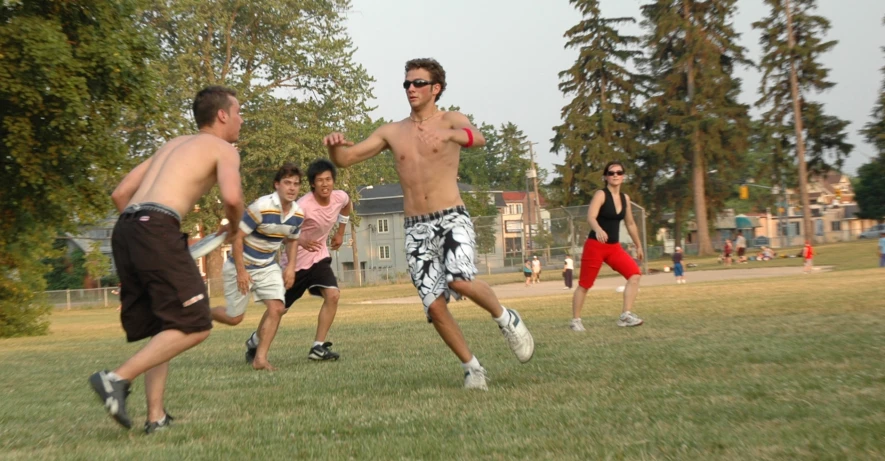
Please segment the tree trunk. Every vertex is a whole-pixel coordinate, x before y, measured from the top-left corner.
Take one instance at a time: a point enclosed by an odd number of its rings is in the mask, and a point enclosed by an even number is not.
[[[809,242],[813,241],[814,231],[812,226],[810,202],[808,191],[807,166],[805,158],[805,144],[803,136],[803,124],[801,116],[801,109],[796,66],[792,53],[795,43],[792,25],[791,0],[786,0],[785,4],[787,24],[788,46],[790,53],[790,82],[794,115],[794,122],[796,135],[797,158],[799,174],[798,183],[803,215],[803,231],[805,238]]]
[[[698,256],[708,256],[714,254],[709,231],[705,192],[705,164],[701,145],[699,128],[695,127],[692,133],[692,185],[698,240]],[[694,61],[689,60],[686,67],[689,114],[693,119],[697,119],[697,110],[694,99],[695,95]],[[687,0],[683,3],[683,17],[689,23],[691,15]],[[690,33],[687,33],[686,42],[690,44]]]

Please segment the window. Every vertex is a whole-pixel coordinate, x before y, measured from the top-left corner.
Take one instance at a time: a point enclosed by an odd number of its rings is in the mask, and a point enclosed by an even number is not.
[[[389,231],[389,226],[388,219],[378,219],[377,222],[377,232],[380,233],[388,233]]]
[[[389,260],[391,259],[390,254],[390,246],[386,245],[384,245],[379,247],[379,258],[382,260]]]
[[[831,231],[840,231],[841,229],[841,221],[832,221],[831,224]]]
[[[518,204],[509,204],[507,208],[508,208],[508,214],[514,215],[523,213],[523,207],[521,203],[516,203]]]

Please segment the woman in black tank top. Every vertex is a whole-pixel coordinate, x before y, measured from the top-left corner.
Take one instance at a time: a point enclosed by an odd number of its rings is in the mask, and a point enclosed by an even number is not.
[[[624,291],[624,301],[623,310],[617,324],[624,327],[641,325],[644,321],[631,312],[632,307],[639,289],[640,271],[635,261],[621,246],[619,233],[621,222],[625,221],[626,227],[631,238],[636,245],[636,256],[640,261],[644,256],[637,228],[632,215],[629,196],[621,192],[620,188],[624,180],[625,170],[622,163],[616,161],[607,163],[603,171],[606,187],[594,194],[588,209],[588,219],[591,229],[584,246],[579,284],[574,294],[572,303],[573,315],[570,328],[575,331],[585,331],[580,315],[587,292],[594,283],[604,262],[627,279]]]

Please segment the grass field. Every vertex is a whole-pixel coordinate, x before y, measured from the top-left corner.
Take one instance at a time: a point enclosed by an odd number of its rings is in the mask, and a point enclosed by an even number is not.
[[[333,363],[313,363],[306,360],[319,304],[316,300],[300,301],[285,319],[270,356],[279,372],[253,372],[243,361],[243,341],[257,322],[261,310],[253,308],[240,328],[217,327],[206,342],[173,361],[166,406],[177,419],[172,429],[146,437],[140,430],[124,431],[107,416],[85,381],[93,371],[118,365],[141,345],[125,343],[114,309],[55,311],[49,337],[0,340],[0,459],[20,460],[53,459],[607,459],[845,460],[885,458],[885,304],[885,270],[876,268],[874,242],[820,246],[817,264],[834,266],[834,271],[810,275],[642,288],[636,310],[647,324],[630,330],[614,326],[621,297],[612,291],[591,292],[585,312],[586,335],[568,331],[570,295],[510,300],[506,304],[521,311],[538,344],[533,361],[520,365],[512,355],[491,320],[468,301],[451,306],[471,346],[491,376],[489,393],[462,390],[462,369],[424,318],[420,305],[359,305],[357,301],[409,295],[413,288],[401,285],[346,290],[331,338],[343,359]],[[128,412],[137,423],[144,419],[143,382],[137,379]]]

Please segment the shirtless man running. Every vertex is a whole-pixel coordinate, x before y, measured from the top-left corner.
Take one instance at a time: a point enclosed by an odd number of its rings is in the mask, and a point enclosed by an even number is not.
[[[193,208],[198,199],[217,183],[219,187],[229,229],[237,229],[243,210],[239,154],[231,144],[237,140],[242,123],[235,91],[224,87],[210,86],[197,93],[192,109],[200,133],[175,138],[164,145],[152,156],[132,170],[114,190],[112,198],[120,214],[112,235],[112,252],[121,282],[121,321],[129,343],[151,337],[150,341],[128,360],[112,372],[100,371],[90,377],[89,382],[111,416],[127,429],[133,426],[125,408],[131,381],[144,373],[148,413],[144,431],[150,433],[168,426],[172,419],[165,411],[163,401],[170,360],[206,339],[212,326],[208,295],[199,271],[188,250],[187,235],[180,232],[180,220]],[[229,231],[229,241],[236,233]]]
[[[490,287],[483,281],[475,280],[475,233],[456,182],[461,148],[485,146],[485,138],[462,113],[440,111],[436,104],[446,87],[445,72],[440,64],[432,59],[415,59],[405,63],[406,78],[403,84],[411,109],[409,118],[381,126],[365,140],[355,145],[338,132],[324,137],[332,161],[341,168],[367,160],[388,148],[393,152],[396,167],[404,194],[404,209],[406,216],[406,251],[412,280],[422,299],[426,315],[444,341],[461,361],[465,374],[464,388],[487,390],[486,372],[468,347],[462,332],[447,307],[450,297],[460,298],[466,296],[491,314],[520,362],[530,361],[534,351],[533,338],[517,312],[503,307]]]

